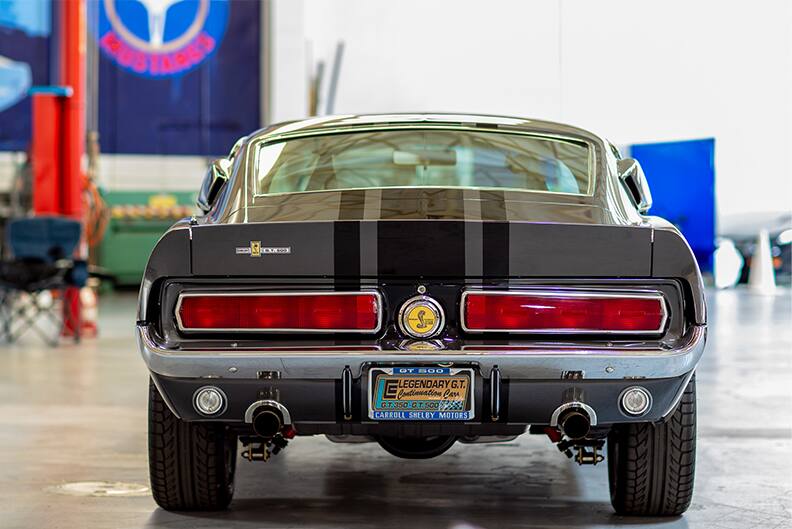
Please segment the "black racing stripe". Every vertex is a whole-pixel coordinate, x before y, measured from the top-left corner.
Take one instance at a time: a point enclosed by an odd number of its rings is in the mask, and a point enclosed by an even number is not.
[[[378,223],[377,260],[379,277],[463,277],[465,272],[465,230],[463,222],[446,222],[413,220],[411,221],[387,221]]]
[[[460,188],[445,188],[441,189],[427,188],[384,188],[381,193],[381,218],[385,220],[402,219],[464,219],[464,190]]]
[[[348,283],[349,279],[353,279],[359,282],[360,270],[360,227],[359,222],[353,221],[336,221],[334,227],[334,273],[338,287],[338,282]]]
[[[449,189],[426,190],[426,214],[428,218],[447,219],[464,219],[464,191],[460,188],[453,188]]]
[[[383,188],[381,195],[381,207],[380,216],[382,220],[409,219],[416,219],[421,218],[419,211],[419,203],[417,189],[413,188]]]
[[[481,191],[481,216],[483,223],[482,237],[483,241],[482,247],[483,255],[483,276],[488,278],[497,277],[507,277],[509,273],[509,226],[505,204],[505,192],[496,190]]]
[[[359,220],[363,219],[365,203],[365,190],[344,190],[341,194],[338,219],[341,220]]]
[[[481,207],[481,219],[487,221],[507,221],[507,216],[505,194],[503,191],[492,190],[480,191]]]
[[[487,278],[500,278],[509,276],[509,248],[510,226],[508,222],[484,222],[482,234],[483,242],[482,246],[483,254],[483,276]]]

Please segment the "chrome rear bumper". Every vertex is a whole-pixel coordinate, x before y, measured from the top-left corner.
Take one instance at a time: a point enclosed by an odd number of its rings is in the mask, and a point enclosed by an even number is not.
[[[474,349],[423,351],[394,351],[359,350],[340,348],[310,349],[236,349],[206,350],[169,349],[157,344],[149,326],[137,325],[137,339],[140,351],[150,371],[158,375],[169,377],[194,378],[256,379],[262,371],[279,372],[281,379],[338,379],[345,367],[350,367],[355,378],[360,377],[368,364],[397,363],[403,364],[448,363],[475,365],[483,376],[488,377],[493,367],[498,366],[502,377],[510,379],[559,379],[565,372],[582,371],[586,380],[607,380],[631,378],[670,378],[690,373],[696,366],[703,352],[706,339],[706,326],[692,326],[678,347],[667,350],[642,348],[638,346],[589,347],[571,348],[545,344],[517,349],[485,348],[478,346]]]

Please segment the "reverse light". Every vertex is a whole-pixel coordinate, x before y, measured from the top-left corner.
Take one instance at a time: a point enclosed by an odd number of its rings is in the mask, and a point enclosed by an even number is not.
[[[480,292],[471,291],[463,293],[462,306],[462,326],[465,331],[473,333],[486,332],[528,333],[547,334],[587,333],[642,334],[657,334],[664,330],[667,319],[667,311],[665,302],[660,292],[612,293],[573,291],[542,292],[538,291],[504,291]]]
[[[268,293],[183,293],[177,303],[176,316],[178,326],[181,331],[209,332],[216,331],[275,332],[374,333],[381,327],[381,298],[377,292],[316,292]]]
[[[638,386],[634,386],[624,390],[620,397],[620,403],[622,408],[628,415],[637,416],[643,415],[650,409],[652,401],[650,393],[645,388]]]
[[[224,409],[226,404],[225,394],[220,389],[213,386],[204,386],[196,391],[193,398],[193,404],[195,409],[200,413],[207,416],[216,415]]]

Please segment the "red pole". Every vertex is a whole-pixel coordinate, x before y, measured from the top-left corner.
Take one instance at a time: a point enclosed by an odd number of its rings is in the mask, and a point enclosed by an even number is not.
[[[33,130],[30,152],[30,157],[32,164],[33,186],[33,210],[38,215],[54,215],[60,213],[60,191],[62,168],[62,149],[60,133],[62,129],[63,96],[52,93],[34,93],[32,97],[32,108]]]
[[[85,0],[63,0],[60,5],[61,11],[60,84],[72,88],[72,95],[64,100],[63,125],[63,147],[60,204],[60,213],[82,221],[82,195],[83,179],[82,164],[85,142],[85,90],[84,86],[86,49],[85,36]],[[64,334],[73,335],[81,330],[79,288],[69,288],[64,299]],[[77,253],[79,257],[84,257],[86,253],[83,240]]]
[[[63,116],[63,166],[60,208],[61,214],[82,220],[82,187],[83,183],[82,164],[85,141],[85,90],[84,86],[86,45],[85,40],[85,0],[63,0],[60,5],[62,15],[61,24],[60,85],[72,88],[72,95],[64,101],[65,106]]]

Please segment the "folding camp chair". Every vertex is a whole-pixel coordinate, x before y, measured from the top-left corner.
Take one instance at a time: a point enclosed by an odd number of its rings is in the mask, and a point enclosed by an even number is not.
[[[79,341],[80,323],[68,301],[66,292],[69,287],[82,287],[88,276],[86,263],[71,258],[80,238],[81,227],[78,221],[66,218],[42,216],[11,220],[6,224],[6,238],[10,254],[0,264],[0,335],[6,342],[13,343],[28,330],[34,331],[51,346],[56,346],[67,325],[74,330],[74,340]]]

